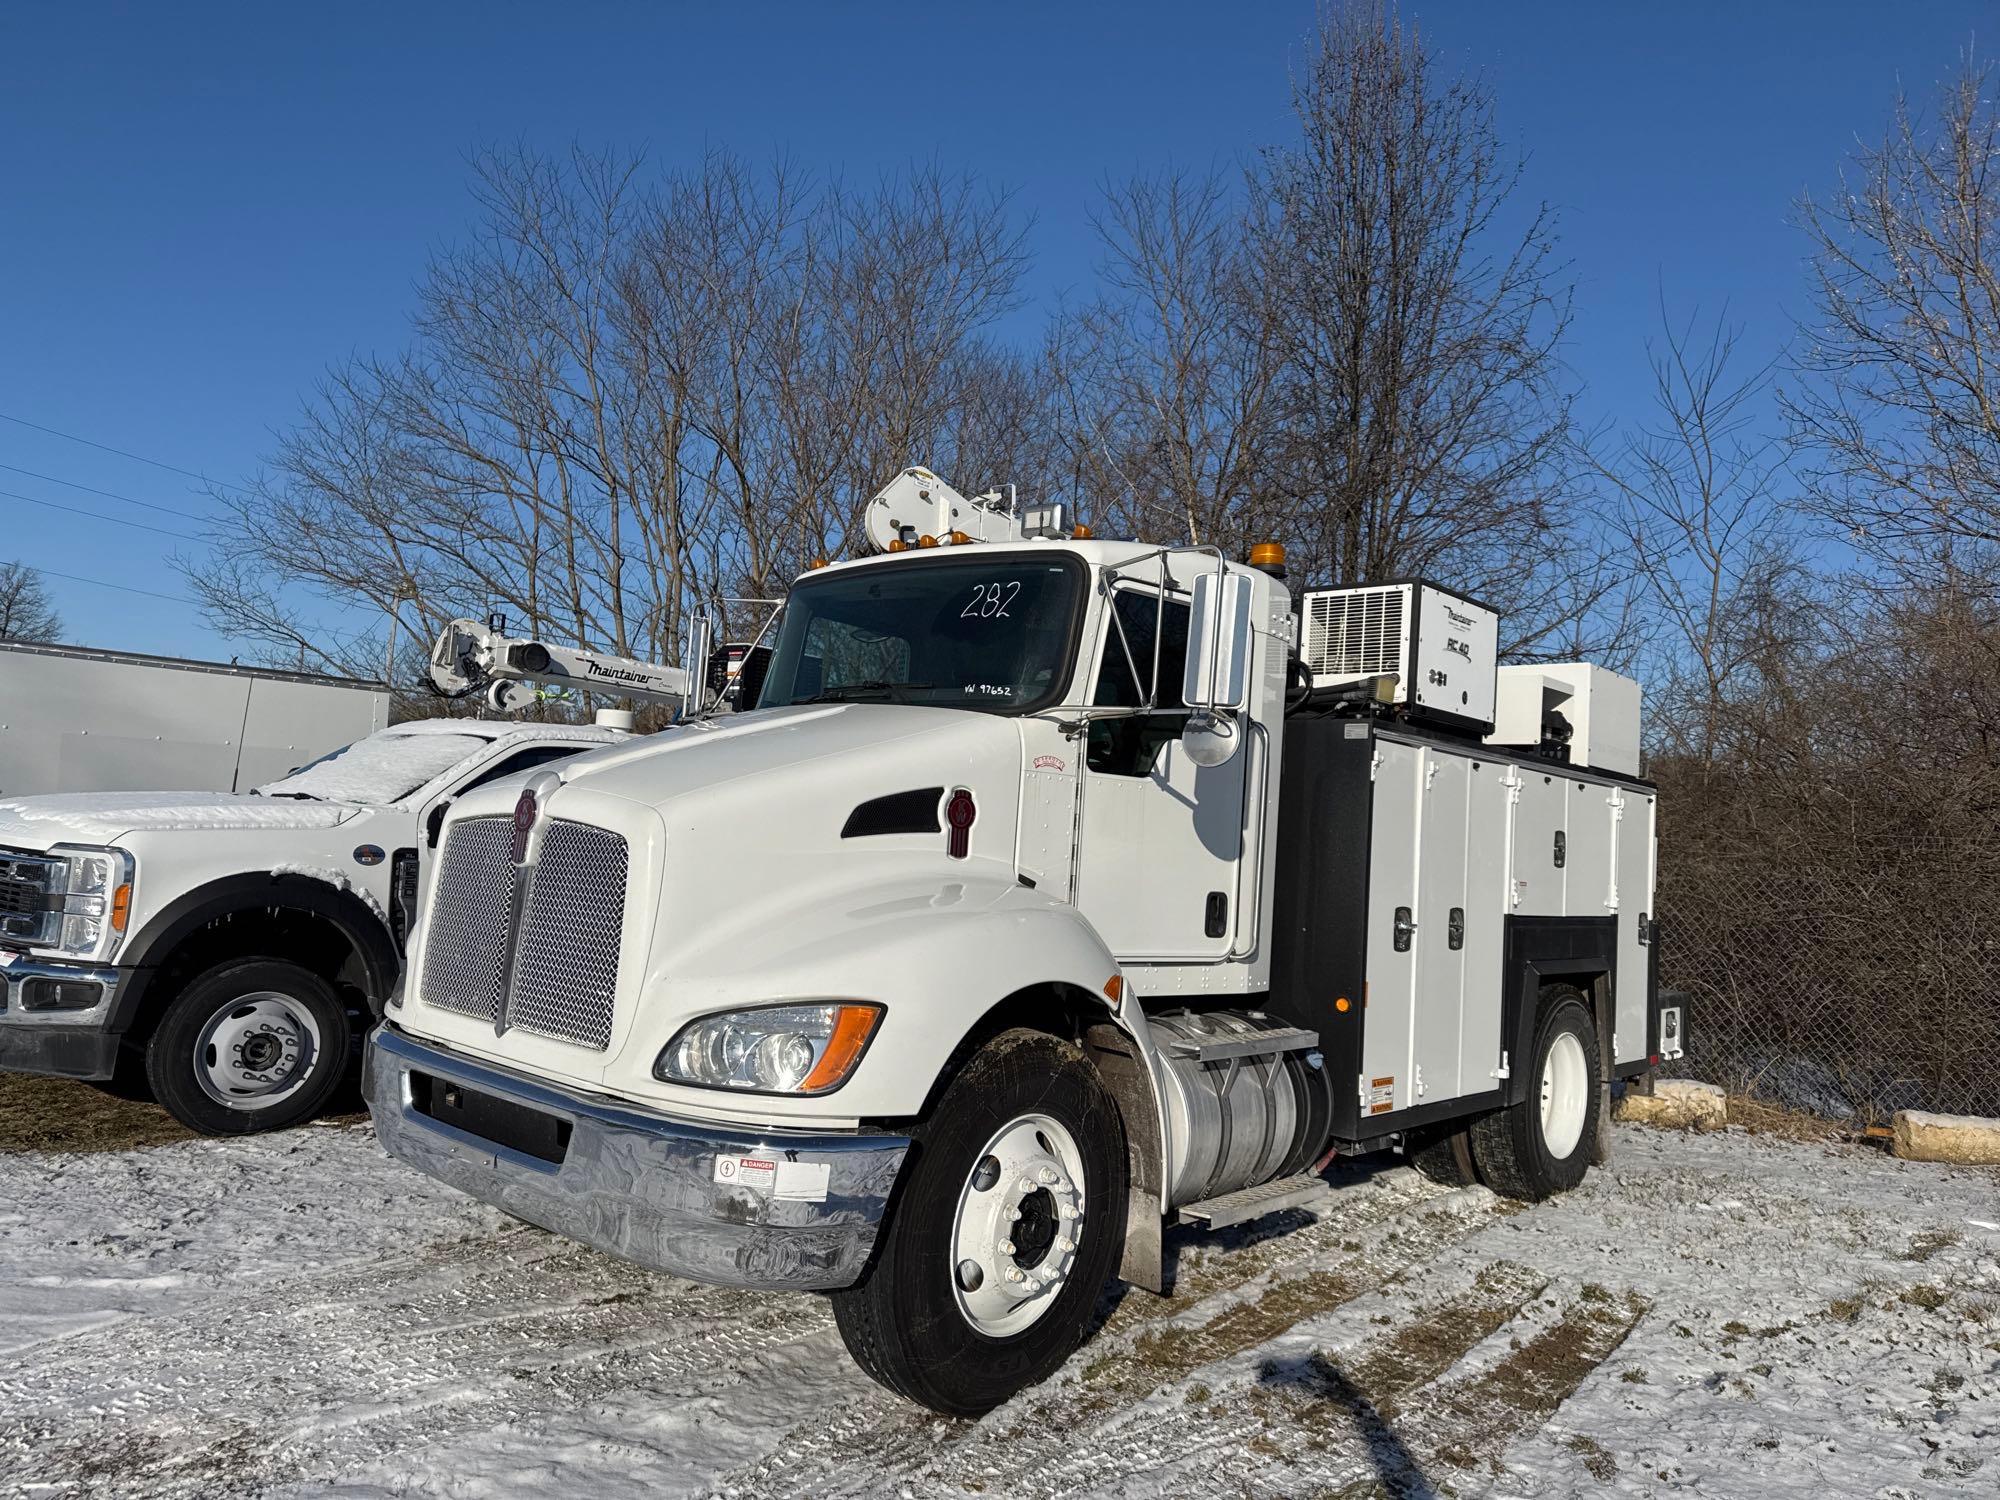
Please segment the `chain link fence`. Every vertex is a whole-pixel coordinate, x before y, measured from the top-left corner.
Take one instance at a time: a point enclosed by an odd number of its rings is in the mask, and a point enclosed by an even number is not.
[[[1875,1124],[1899,1108],[2000,1116],[2000,849],[1966,842],[1905,843],[1863,838],[1834,850],[1676,848],[1663,836],[1660,856],[1661,986],[1692,994],[1687,1055],[1672,1071],[1828,1117]]]

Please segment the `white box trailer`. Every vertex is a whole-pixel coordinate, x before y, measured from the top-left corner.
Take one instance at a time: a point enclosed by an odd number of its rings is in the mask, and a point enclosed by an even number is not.
[[[387,726],[390,707],[388,685],[298,672],[54,645],[0,642],[0,795],[165,789],[233,792],[246,790]]]

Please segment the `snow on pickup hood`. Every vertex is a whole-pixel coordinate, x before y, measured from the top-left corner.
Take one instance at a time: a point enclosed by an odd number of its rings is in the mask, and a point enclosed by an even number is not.
[[[354,806],[204,791],[49,794],[0,799],[0,843],[24,842],[36,848],[63,841],[102,843],[142,830],[233,830],[248,829],[315,830],[336,827],[363,810]]]

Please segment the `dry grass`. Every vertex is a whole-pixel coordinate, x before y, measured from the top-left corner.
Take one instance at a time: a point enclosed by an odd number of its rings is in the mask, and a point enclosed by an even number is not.
[[[194,1135],[155,1104],[117,1097],[99,1087],[71,1080],[16,1074],[0,1074],[0,1153],[31,1151],[106,1152],[194,1139]]]
[[[1729,1125],[1741,1127],[1750,1133],[1771,1136],[1806,1143],[1825,1143],[1851,1139],[1854,1133],[1851,1127],[1806,1112],[1789,1109],[1740,1094],[1731,1094],[1727,1100]]]

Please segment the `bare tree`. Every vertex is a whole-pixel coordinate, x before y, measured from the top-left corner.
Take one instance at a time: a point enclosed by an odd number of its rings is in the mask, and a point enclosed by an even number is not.
[[[1804,382],[1787,404],[1800,443],[1814,452],[1812,499],[1864,553],[1898,565],[1934,566],[1947,557],[1979,564],[2000,542],[2000,108],[1993,103],[1993,67],[1969,57],[1939,93],[1936,120],[1924,121],[1900,93],[1882,144],[1857,152],[1837,191],[1823,201],[1806,198],[1798,214],[1813,248],[1814,319],[1804,329]]]
[[[1053,420],[1066,441],[1062,468],[1069,488],[1092,499],[1093,520],[1134,534],[1230,545],[1273,524],[1258,468],[1272,440],[1278,354],[1267,316],[1270,307],[1249,260],[1242,204],[1223,177],[1172,173],[1109,187],[1095,226],[1105,251],[1098,299],[1057,321],[1047,354],[1055,379]]]
[[[60,617],[51,604],[39,571],[19,562],[0,563],[0,640],[31,642],[52,642],[58,640],[63,629]]]
[[[503,610],[516,626],[617,653],[673,658],[689,612],[772,591],[812,557],[842,550],[863,502],[900,467],[920,460],[978,473],[988,460],[975,444],[1019,441],[1023,364],[984,343],[984,329],[1011,306],[1023,266],[1022,233],[1005,200],[932,168],[916,168],[864,193],[808,181],[781,162],[762,173],[723,153],[651,183],[633,159],[577,153],[563,159],[488,154],[476,163],[477,233],[430,265],[408,354],[357,361],[332,373],[249,493],[217,494],[231,515],[213,559],[182,566],[213,621],[281,656],[353,671],[383,659],[380,630],[329,638],[312,620],[327,605],[354,607],[423,640],[451,615]]]
[[[1250,246],[1279,356],[1276,428],[1266,479],[1306,565],[1317,576],[1351,582],[1430,572],[1505,607],[1515,651],[1531,651],[1595,608],[1615,587],[1615,577],[1594,566],[1567,470],[1571,403],[1562,386],[1557,351],[1571,316],[1567,267],[1558,259],[1553,211],[1517,201],[1521,167],[1503,153],[1487,91],[1476,80],[1448,75],[1424,38],[1383,7],[1354,3],[1330,8],[1293,94],[1302,136],[1296,145],[1267,153],[1254,172]]]
[[[1697,336],[1693,318],[1676,327],[1662,305],[1660,338],[1647,344],[1655,395],[1652,421],[1631,431],[1579,445],[1579,456],[1613,499],[1608,511],[1629,552],[1651,631],[1649,714],[1660,749],[1712,768],[1743,701],[1759,690],[1751,679],[1769,658],[1780,604],[1802,579],[1794,520],[1786,508],[1787,445],[1757,429],[1769,413],[1773,364],[1739,372],[1738,333],[1718,320],[1705,337]]]

